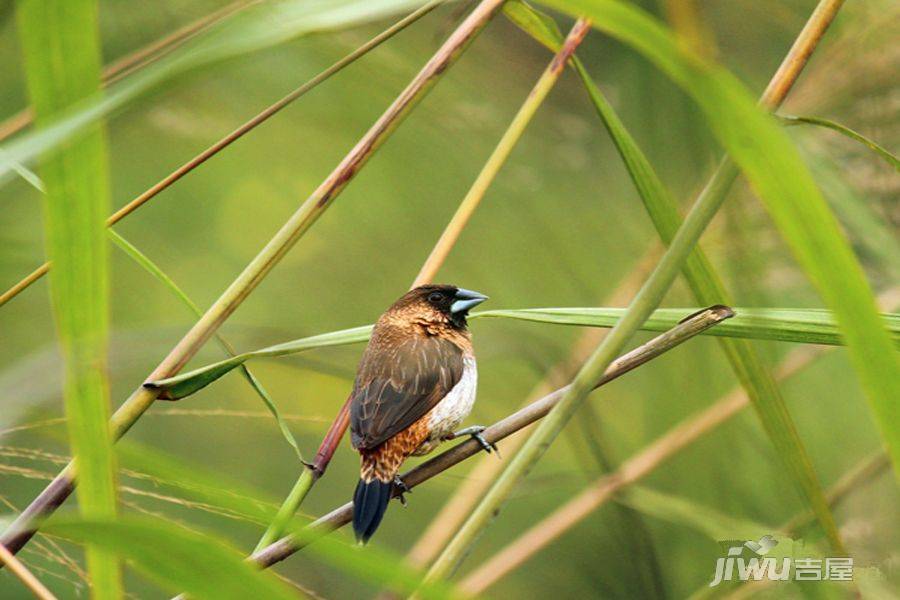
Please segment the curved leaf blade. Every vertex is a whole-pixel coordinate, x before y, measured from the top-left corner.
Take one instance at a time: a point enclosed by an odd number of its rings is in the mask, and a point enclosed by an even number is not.
[[[879,318],[871,289],[858,262],[802,160],[784,132],[771,117],[761,111],[740,82],[726,70],[703,61],[680,44],[664,26],[633,5],[615,0],[544,0],[549,4],[576,16],[586,15],[592,19],[594,26],[636,49],[693,97],[706,116],[713,132],[740,167],[767,208],[782,236],[825,301],[835,312],[848,345],[851,360],[859,376],[878,425],[891,453],[896,474],[900,474],[900,404],[900,360]]]
[[[816,117],[785,115],[777,115],[778,118],[787,125],[812,125],[833,130],[867,147],[877,154],[897,171],[900,172],[900,160],[885,148],[874,141],[866,137],[852,129],[832,120]]]
[[[751,344],[742,340],[721,339],[721,347],[735,374],[747,392],[769,438],[792,475],[801,493],[807,498],[831,539],[839,545],[839,534],[825,502],[821,484],[772,374]],[[573,56],[572,65],[582,82],[602,122],[618,151],[660,238],[667,246],[671,243],[683,221],[677,204],[656,173],[651,164],[577,56]],[[698,244],[684,262],[683,272],[692,293],[701,304],[734,304],[722,281]],[[517,13],[532,14],[531,19],[523,19],[520,14],[513,14],[513,22],[546,46],[546,39],[551,37],[551,49],[562,41],[558,35],[554,37],[554,21],[519,0],[513,0],[505,6],[517,5]],[[711,194],[723,200],[730,188],[730,180],[725,185],[710,186]],[[738,174],[734,169],[734,175],[722,180],[733,179]]]
[[[159,398],[175,400],[193,394],[243,364],[251,358],[274,357],[299,353],[310,349],[351,344],[368,340],[373,326],[369,325],[299,339],[250,352],[239,354],[231,358],[169,378],[145,383],[146,387],[164,389]]]

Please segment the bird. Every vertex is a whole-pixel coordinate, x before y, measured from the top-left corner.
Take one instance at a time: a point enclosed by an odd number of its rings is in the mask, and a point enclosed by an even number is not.
[[[409,491],[398,475],[400,467],[409,456],[427,454],[444,441],[467,435],[476,438],[486,452],[497,449],[480,435],[484,427],[476,426],[454,431],[471,412],[476,397],[477,367],[467,323],[468,311],[489,298],[483,294],[451,285],[431,285],[415,287],[398,299],[377,321],[358,367],[350,400],[351,443],[361,456],[359,481],[353,496],[353,526],[358,544],[365,544],[378,529],[396,487],[402,504],[406,504],[403,493]]]

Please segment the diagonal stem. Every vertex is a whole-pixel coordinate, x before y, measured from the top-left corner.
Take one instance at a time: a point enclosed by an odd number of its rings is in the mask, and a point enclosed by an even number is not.
[[[106,225],[110,227],[129,215],[192,171],[282,110],[290,104],[356,60],[420,19],[445,0],[432,0],[368,41],[244,123],[240,126],[192,158],[108,217]],[[46,262],[0,296],[1,307],[49,272],[51,264]]]
[[[146,379],[151,380],[172,376],[183,367],[236,309],[324,212],[409,112],[457,58],[502,5],[503,0],[483,0],[447,40],[343,160],[298,209],[259,253],[151,373]],[[70,495],[74,487],[74,466],[70,463],[0,536],[0,542],[15,553],[34,535],[39,520],[53,513]],[[111,417],[111,429],[116,439],[124,435],[154,402],[159,391],[140,386]]]
[[[146,66],[172,51],[217,23],[262,0],[237,0],[180,28],[168,35],[136,50],[111,63],[104,68],[102,74],[102,84],[109,85]],[[0,123],[0,142],[28,126],[34,120],[31,107],[24,109]]]
[[[741,387],[737,387],[708,408],[678,424],[620,465],[616,472],[600,477],[584,491],[561,506],[497,552],[486,562],[467,575],[460,584],[461,589],[474,595],[479,594],[528,560],[608,501],[615,493],[647,476],[666,461],[746,408],[750,402],[749,396]],[[794,351],[782,361],[777,378],[782,381],[803,369],[829,349],[825,347],[802,347]]]
[[[0,545],[0,565],[6,565],[10,570],[35,597],[40,600],[56,600],[56,597],[44,586],[42,582],[30,572],[24,564],[20,561],[8,550],[4,546]]]

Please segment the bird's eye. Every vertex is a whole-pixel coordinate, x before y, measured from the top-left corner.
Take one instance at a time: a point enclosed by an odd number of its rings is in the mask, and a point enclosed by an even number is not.
[[[441,302],[443,299],[443,294],[442,294],[438,292],[434,292],[428,295],[428,301],[433,304],[437,304]]]

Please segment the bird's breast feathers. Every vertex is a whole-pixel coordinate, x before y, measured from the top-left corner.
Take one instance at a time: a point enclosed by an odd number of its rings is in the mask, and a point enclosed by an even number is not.
[[[469,414],[473,407],[476,395],[477,381],[477,368],[475,358],[470,355],[463,358],[463,369],[462,376],[453,388],[436,405],[430,412],[428,416],[430,433],[429,438],[433,440],[439,440],[454,431]]]

